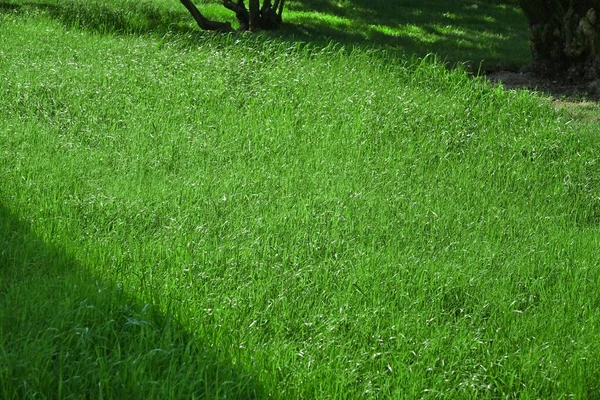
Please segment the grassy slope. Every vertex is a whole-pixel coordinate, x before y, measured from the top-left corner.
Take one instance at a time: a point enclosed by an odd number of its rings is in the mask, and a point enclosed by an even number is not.
[[[344,398],[361,396],[558,397],[572,393],[581,398],[598,396],[598,313],[597,150],[592,129],[580,130],[535,96],[522,92],[504,92],[425,60],[417,65],[363,51],[343,52],[331,47],[319,50],[271,40],[199,37],[172,33],[163,38],[91,34],[67,29],[53,18],[33,10],[27,19],[12,11],[2,14],[0,66],[0,193],[3,241],[0,397],[87,393],[118,398],[133,392],[146,397],[189,396]],[[146,312],[145,303],[153,303],[158,311]],[[177,317],[172,327],[164,314]]]

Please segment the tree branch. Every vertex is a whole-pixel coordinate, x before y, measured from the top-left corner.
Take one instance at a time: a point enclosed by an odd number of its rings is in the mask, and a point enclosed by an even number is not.
[[[233,31],[230,23],[228,22],[222,23],[224,22],[213,21],[208,19],[202,15],[193,3],[189,0],[180,0],[193,17],[201,29],[228,32]]]
[[[257,31],[261,29],[269,30],[274,29],[280,26],[282,22],[281,13],[282,15],[285,0],[263,0],[262,5],[260,0],[249,0],[249,7],[247,8],[244,0],[221,0],[221,4],[226,8],[234,12],[239,23],[239,30],[244,31]],[[209,20],[201,14],[197,7],[193,4],[192,0],[180,0],[195,20],[200,28],[204,30],[212,30],[216,31],[229,32],[233,31],[231,24],[228,22],[221,22]]]
[[[249,26],[249,13],[244,4],[244,0],[240,0],[236,3],[230,0],[222,0],[222,4],[227,8],[232,11],[236,12],[236,17],[240,25],[239,29],[242,31],[248,30]]]

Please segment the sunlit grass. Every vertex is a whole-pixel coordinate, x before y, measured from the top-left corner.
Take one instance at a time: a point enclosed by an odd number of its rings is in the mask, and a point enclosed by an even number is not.
[[[110,28],[107,34],[70,24],[50,11],[34,8],[0,13],[0,296],[0,398],[68,397],[113,398],[478,398],[595,398],[599,392],[599,322],[599,176],[597,125],[578,122],[531,93],[494,88],[459,69],[450,71],[434,58],[399,60],[396,53],[357,48],[321,47],[259,36],[213,35],[179,29],[141,35]]]

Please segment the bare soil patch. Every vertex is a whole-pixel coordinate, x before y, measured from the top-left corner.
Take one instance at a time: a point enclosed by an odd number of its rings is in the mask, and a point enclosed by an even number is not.
[[[600,121],[600,81],[596,81],[589,83],[576,83],[566,80],[546,78],[538,76],[530,72],[519,72],[504,70],[496,70],[498,71],[488,72],[485,76],[488,81],[495,85],[501,85],[506,89],[523,89],[537,92],[542,95],[550,97],[557,108],[567,111],[572,119],[584,124],[592,124],[597,125]]]
[[[600,99],[600,81],[596,81],[589,83],[576,83],[565,80],[541,77],[529,72],[523,71],[517,72],[505,70],[491,71],[484,76],[493,84],[500,84],[507,89],[522,89],[540,92],[542,94],[552,97],[555,101],[568,102],[598,102]]]

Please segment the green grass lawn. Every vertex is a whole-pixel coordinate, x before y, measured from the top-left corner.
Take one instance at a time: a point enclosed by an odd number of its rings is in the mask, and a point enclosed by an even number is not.
[[[13,1],[0,4],[0,398],[234,398],[238,399],[459,398],[595,398],[600,396],[600,294],[599,128],[531,93],[494,88],[460,68],[450,70],[433,57],[400,57],[404,27],[384,18],[376,19],[393,33],[377,36],[371,50],[347,37],[325,45],[309,38],[322,27],[305,25],[284,35],[215,35],[195,32],[176,3],[122,1],[111,3],[73,3],[70,15],[59,5],[26,5]],[[323,20],[334,30],[334,19],[358,17],[350,2],[322,3]],[[480,61],[502,47],[478,36],[471,58],[452,61]],[[412,7],[458,14],[455,6],[405,1],[396,10]],[[511,7],[473,1],[493,19]],[[291,2],[290,20],[299,25],[310,12]],[[480,26],[465,22],[464,31],[479,32]],[[370,34],[358,21],[355,30]]]

